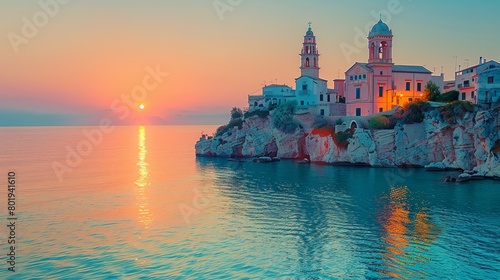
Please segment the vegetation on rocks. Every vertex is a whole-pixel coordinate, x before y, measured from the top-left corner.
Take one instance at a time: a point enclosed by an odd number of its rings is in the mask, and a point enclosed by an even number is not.
[[[471,103],[467,101],[455,101],[451,103],[439,108],[440,113],[443,120],[450,124],[456,124],[457,122],[457,118],[463,118],[467,112],[471,113],[474,112],[474,105]]]
[[[271,114],[273,127],[285,133],[293,133],[298,126],[297,122],[294,119],[294,110],[297,103],[294,101],[290,101],[281,104],[277,108],[273,110]]]
[[[450,103],[458,100],[459,95],[458,91],[454,90],[441,94],[439,87],[434,83],[430,81],[429,81],[426,86],[424,93],[426,100],[430,101]]]
[[[430,104],[421,100],[408,103],[403,107],[398,110],[391,116],[389,118],[391,121],[391,125],[394,124],[394,126],[397,122],[401,122],[404,124],[408,124],[419,123],[423,122],[425,117],[424,113],[431,110]]]
[[[377,116],[368,120],[368,124],[369,128],[374,129],[393,129],[395,125],[395,122],[391,121],[387,116]]]
[[[244,116],[245,119],[249,118],[253,116],[257,116],[261,118],[265,118],[269,116],[269,114],[270,114],[268,110],[256,110],[252,111],[246,112],[245,111]]]
[[[239,119],[243,117],[243,112],[240,108],[234,107],[233,108],[230,113],[231,119],[232,120]]]
[[[345,150],[347,149],[349,144],[349,140],[353,137],[354,133],[354,129],[349,129],[345,131],[341,132],[335,133],[335,129],[330,125],[328,125],[321,127],[317,128],[313,128],[312,132],[311,133],[315,135],[317,135],[321,137],[327,137],[331,136],[336,146],[340,148],[341,149]]]

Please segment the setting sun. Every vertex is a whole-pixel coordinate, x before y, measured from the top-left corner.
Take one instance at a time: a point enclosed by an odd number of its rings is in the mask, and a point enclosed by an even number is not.
[[[140,110],[144,110],[145,107],[144,104],[140,104],[139,107]]]

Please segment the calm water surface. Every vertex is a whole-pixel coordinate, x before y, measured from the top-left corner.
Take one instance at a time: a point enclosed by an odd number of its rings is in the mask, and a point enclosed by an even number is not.
[[[401,170],[327,166],[321,165],[298,165],[291,161],[266,164],[229,162],[223,159],[195,158],[193,145],[202,131],[215,131],[213,126],[156,126],[152,127],[118,127],[95,145],[85,146],[83,130],[92,131],[93,127],[0,128],[0,170],[5,181],[9,170],[17,173],[17,260],[15,274],[6,270],[7,232],[3,225],[0,230],[1,248],[0,278],[7,279],[328,279],[500,279],[500,182],[484,181],[461,184],[442,183],[443,173],[431,173],[419,169]],[[7,195],[4,183],[0,191],[2,225],[6,221]],[[60,182],[54,170],[54,164],[60,167],[64,164],[66,168]],[[77,150],[78,146],[84,154],[79,162],[68,150]]]

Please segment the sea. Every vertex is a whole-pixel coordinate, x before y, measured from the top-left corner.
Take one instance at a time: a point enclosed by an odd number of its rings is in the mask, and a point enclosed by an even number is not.
[[[465,183],[444,183],[445,172],[428,172],[422,169],[375,168],[298,163],[292,160],[269,163],[236,162],[221,158],[196,157],[194,146],[202,132],[211,134],[217,126],[123,126],[115,127],[0,127],[0,214],[0,279],[467,279],[500,279],[500,181],[473,181]]]

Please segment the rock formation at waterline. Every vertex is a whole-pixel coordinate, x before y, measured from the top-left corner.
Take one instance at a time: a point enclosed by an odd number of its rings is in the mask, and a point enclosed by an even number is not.
[[[299,159],[308,158],[313,162],[337,164],[356,164],[380,167],[413,166],[428,167],[435,170],[455,169],[486,177],[500,177],[500,118],[499,107],[490,110],[470,112],[450,123],[442,119],[438,108],[425,112],[423,122],[411,124],[398,123],[393,129],[355,129],[344,144],[340,143],[333,131],[326,133],[322,130],[311,128],[313,118],[306,116],[294,117],[301,125],[291,133],[285,133],[273,127],[271,116],[262,118],[257,116],[246,118],[240,128],[234,127],[223,134],[210,139],[201,139],[195,146],[197,156],[240,157],[274,156],[290,159]]]

